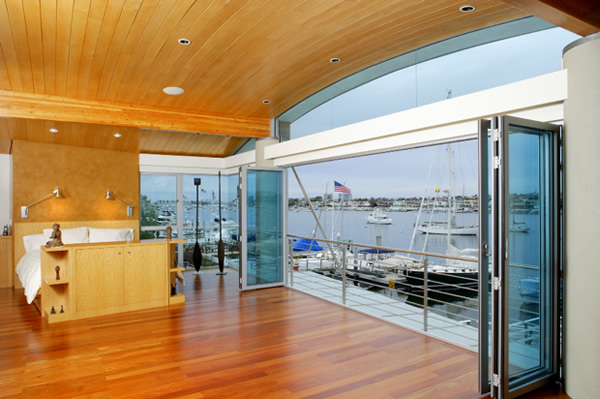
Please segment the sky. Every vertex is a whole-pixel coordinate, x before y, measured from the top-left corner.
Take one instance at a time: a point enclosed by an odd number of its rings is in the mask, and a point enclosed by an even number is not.
[[[352,191],[353,198],[406,197],[420,197],[436,188],[443,190],[448,188],[448,159],[445,144],[436,146],[411,149],[296,167],[300,179],[310,197],[323,196],[326,190],[332,192],[334,181],[344,184]],[[478,158],[476,140],[451,144],[454,155],[455,187],[456,195],[473,195],[477,193],[478,179],[477,168]],[[302,191],[291,169],[288,173],[288,188],[289,198],[303,198]]]

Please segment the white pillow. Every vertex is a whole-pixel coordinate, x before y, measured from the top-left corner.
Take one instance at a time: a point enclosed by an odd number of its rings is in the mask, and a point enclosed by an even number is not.
[[[61,229],[61,239],[64,244],[71,244],[88,243],[88,227],[81,227],[79,228],[65,229]],[[44,229],[43,232],[47,236],[49,241],[52,234],[53,229]]]
[[[33,235],[23,236],[24,245],[26,252],[30,252],[32,250],[36,249],[40,249],[40,247],[45,245],[49,241],[50,241],[49,237],[44,234],[37,234]]]
[[[124,241],[128,241],[133,240],[133,229],[128,228],[120,229],[109,229],[93,228],[89,228],[89,243],[105,242]]]

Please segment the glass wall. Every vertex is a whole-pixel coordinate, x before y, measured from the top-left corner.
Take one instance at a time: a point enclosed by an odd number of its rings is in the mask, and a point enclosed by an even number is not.
[[[226,250],[226,266],[237,268],[237,259],[238,211],[237,192],[238,174],[221,177],[221,205],[219,209],[219,177],[215,175],[153,175],[141,174],[141,239],[165,238],[166,234],[165,230],[168,225],[173,228],[173,238],[184,238],[187,243],[178,245],[178,263],[188,267],[194,267],[193,252],[196,241],[200,244],[203,255],[202,267],[217,266],[217,246],[219,239],[223,240]],[[200,179],[200,184],[196,186],[196,179]]]
[[[564,47],[579,36],[533,17],[529,17],[463,35],[419,49],[366,69],[323,90],[278,117],[279,136],[284,140],[292,139],[444,100],[561,70],[561,53]]]

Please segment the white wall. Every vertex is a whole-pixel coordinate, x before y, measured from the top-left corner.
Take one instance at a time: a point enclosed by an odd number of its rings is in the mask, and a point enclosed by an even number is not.
[[[563,57],[563,66],[568,69],[568,99],[564,104],[565,122],[564,145],[565,200],[565,246],[564,289],[565,303],[564,320],[565,330],[564,334],[565,386],[567,394],[573,399],[596,398],[600,395],[600,290],[598,284],[600,280],[600,244],[600,209],[598,202],[600,191],[600,74],[600,34],[595,34],[596,40],[584,42],[566,51]]]
[[[7,154],[0,154],[0,234],[2,234],[2,230],[5,225],[8,224],[12,213],[12,156]]]

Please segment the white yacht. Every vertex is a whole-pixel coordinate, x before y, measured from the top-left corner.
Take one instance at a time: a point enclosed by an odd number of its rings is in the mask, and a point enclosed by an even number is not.
[[[375,209],[374,211],[369,214],[366,218],[367,219],[367,223],[371,224],[375,224],[388,225],[392,224],[392,219],[390,218],[380,210],[379,209]]]

